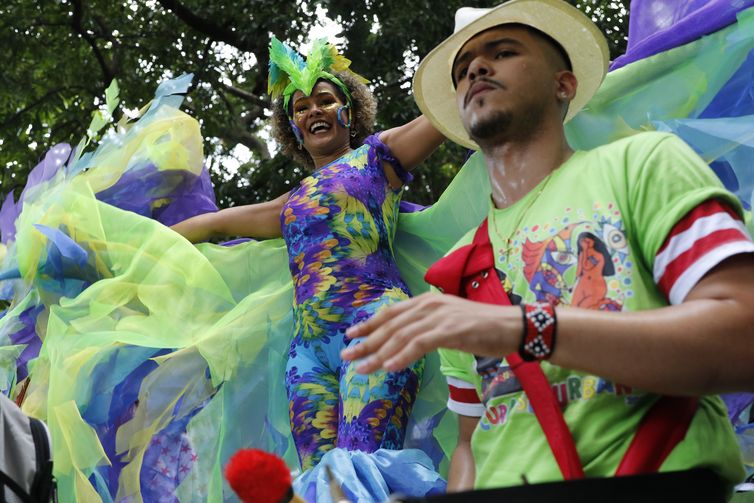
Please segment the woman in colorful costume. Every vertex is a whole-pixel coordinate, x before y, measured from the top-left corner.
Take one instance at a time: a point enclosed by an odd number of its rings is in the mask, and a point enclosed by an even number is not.
[[[379,449],[398,450],[403,448],[407,424],[422,378],[424,361],[402,372],[361,376],[340,359],[340,351],[352,341],[345,338],[345,329],[373,315],[378,309],[409,297],[409,288],[401,278],[392,252],[402,187],[412,177],[408,172],[445,140],[424,117],[377,135],[371,134],[376,105],[364,79],[348,70],[349,62],[322,39],[316,40],[306,59],[273,37],[270,46],[270,72],[268,89],[275,103],[273,120],[276,136],[284,150],[313,171],[288,193],[266,203],[236,207],[196,216],[172,226],[193,243],[219,235],[285,239],[294,287],[293,317],[295,326],[284,375],[293,437],[303,471],[314,468],[333,447],[370,453]]]

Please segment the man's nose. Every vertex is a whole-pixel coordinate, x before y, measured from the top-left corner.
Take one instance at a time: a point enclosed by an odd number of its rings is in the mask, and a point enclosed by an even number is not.
[[[492,72],[489,65],[485,58],[480,56],[473,59],[470,64],[468,70],[468,76],[469,80],[474,80],[479,77],[486,76]]]

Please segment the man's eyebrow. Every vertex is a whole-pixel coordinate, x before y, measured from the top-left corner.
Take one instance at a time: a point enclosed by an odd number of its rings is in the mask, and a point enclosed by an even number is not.
[[[509,44],[518,46],[523,48],[524,44],[522,42],[514,38],[506,37],[502,37],[504,38],[490,40],[484,44],[484,49],[488,50],[502,44]],[[456,68],[460,65],[466,62],[471,58],[471,53],[468,51],[466,51],[457,57],[453,64],[452,69],[452,73],[455,73]]]
[[[471,58],[470,53],[471,52],[466,51],[461,55],[456,58],[453,64],[451,71],[452,74],[455,74],[457,68]]]

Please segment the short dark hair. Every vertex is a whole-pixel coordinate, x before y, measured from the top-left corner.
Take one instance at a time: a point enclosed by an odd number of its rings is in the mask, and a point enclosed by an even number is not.
[[[362,145],[365,139],[373,133],[377,105],[374,96],[367,86],[359,80],[350,72],[339,72],[334,74],[343,82],[351,94],[351,131],[355,133],[350,140],[351,147],[356,148]],[[282,98],[277,100],[273,107],[272,125],[273,137],[281,146],[282,152],[304,167],[313,168],[315,163],[304,149],[298,149],[298,142],[290,125],[289,113],[284,108]],[[342,100],[346,101],[337,85],[333,84]],[[291,99],[289,105],[291,106],[293,100]],[[327,79],[319,79],[329,82]]]

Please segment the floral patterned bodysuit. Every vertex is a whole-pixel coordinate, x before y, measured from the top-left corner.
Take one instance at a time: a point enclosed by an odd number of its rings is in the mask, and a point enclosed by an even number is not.
[[[303,469],[314,467],[326,452],[335,447],[372,452],[380,448],[401,449],[407,423],[423,371],[423,360],[403,372],[360,375],[354,371],[355,364],[341,361],[340,351],[350,344],[359,343],[345,338],[345,329],[368,318],[381,308],[409,297],[409,290],[399,275],[393,254],[393,245],[401,192],[390,187],[383,170],[382,160],[388,161],[404,181],[408,176],[386,146],[375,136],[370,136],[361,147],[318,169],[304,180],[291,193],[281,215],[281,222],[294,284],[294,333],[286,369],[286,383],[293,437]]]

